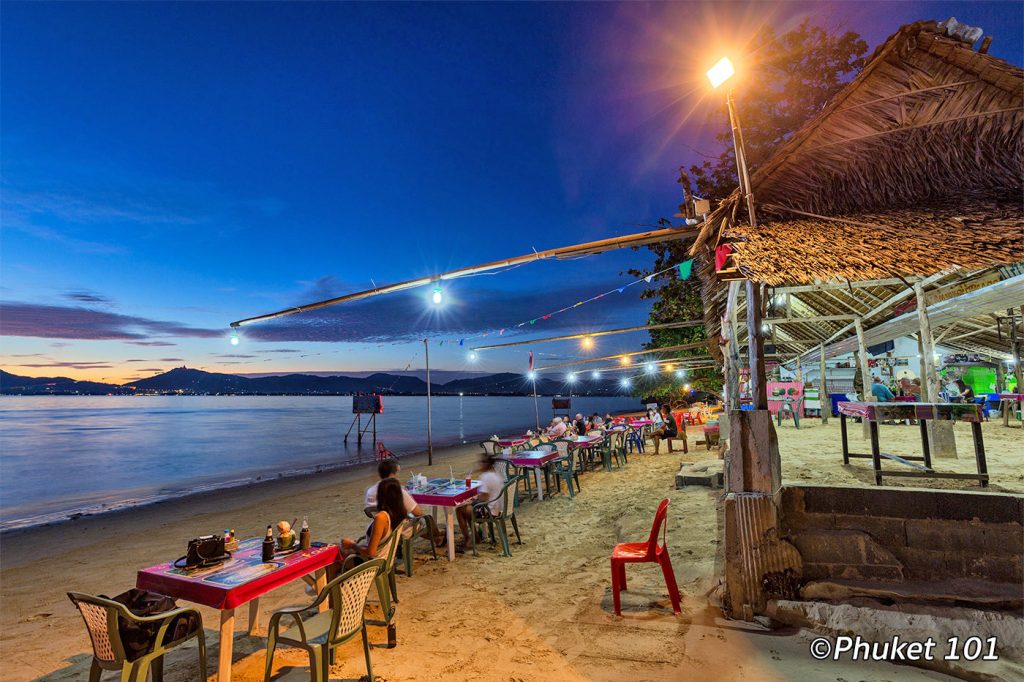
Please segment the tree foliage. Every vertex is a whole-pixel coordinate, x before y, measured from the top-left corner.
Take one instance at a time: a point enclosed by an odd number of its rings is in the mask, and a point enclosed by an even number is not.
[[[792,133],[821,110],[824,106],[863,65],[867,44],[854,32],[841,33],[813,25],[806,19],[796,28],[779,36],[768,30],[759,38],[758,47],[745,62],[750,66],[748,76],[738,87],[735,99],[743,129],[749,172],[753,173]],[[722,150],[718,157],[681,171],[679,180],[685,196],[689,193],[711,200],[713,205],[727,196],[738,186],[734,150],[723,98],[721,117],[724,129],[715,137]],[[660,287],[646,291],[643,296],[656,298],[649,315],[649,324],[703,319],[703,303],[700,296],[700,280],[695,270],[690,279],[683,281],[675,275],[665,278]],[[683,398],[683,386],[718,394],[723,380],[717,368],[692,371],[682,380],[665,373],[641,386],[643,393],[665,400]],[[649,246],[656,256],[651,272],[657,272],[688,259],[689,241],[674,241]],[[704,327],[651,331],[650,349],[703,340]],[[703,355],[704,349],[675,353],[679,357]],[[685,202],[679,208],[680,214],[686,214]]]

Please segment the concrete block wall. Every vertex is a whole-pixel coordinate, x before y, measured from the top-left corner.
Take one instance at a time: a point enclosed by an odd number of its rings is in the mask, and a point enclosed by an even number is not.
[[[819,486],[785,486],[778,495],[780,535],[797,546],[803,560],[803,580],[838,579],[889,582],[932,582],[965,579],[1024,585],[1024,496],[997,493]]]

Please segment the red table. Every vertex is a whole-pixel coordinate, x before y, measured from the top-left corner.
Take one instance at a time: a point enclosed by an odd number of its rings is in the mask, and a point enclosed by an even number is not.
[[[882,476],[881,459],[884,458],[912,468],[917,471],[886,471],[885,476],[898,476],[979,480],[981,487],[987,487],[989,478],[987,468],[981,426],[984,416],[980,405],[973,403],[870,402],[841,402],[837,405],[841,422],[841,433],[844,464],[848,465],[851,457],[872,458],[876,485],[881,485]],[[926,424],[928,420],[962,421],[971,423],[978,474],[941,473],[933,471]],[[923,457],[899,456],[881,452],[878,437],[878,422],[885,420],[901,421],[914,419],[919,422],[922,441]],[[868,421],[872,450],[871,454],[849,452],[846,420],[848,416],[859,417]],[[914,463],[923,460],[924,466]]]
[[[504,439],[500,439],[497,441],[497,445],[502,448],[517,448],[524,445],[528,442],[528,437],[524,436],[514,437]]]
[[[517,467],[529,468],[533,468],[538,494],[538,500],[543,500],[543,492],[540,475],[542,470],[545,465],[561,457],[558,451],[541,450],[537,451],[529,450],[531,451],[520,451],[509,458],[509,461]]]
[[[221,610],[218,676],[219,682],[229,682],[231,678],[235,607],[249,603],[249,634],[256,634],[259,629],[259,596],[309,574],[316,573],[316,583],[318,590],[325,586],[326,580],[324,569],[339,557],[337,545],[328,545],[287,553],[278,553],[272,562],[263,563],[261,556],[262,538],[252,538],[241,542],[231,558],[219,565],[210,568],[191,570],[175,568],[172,561],[140,570],[137,575],[136,587]],[[320,610],[328,608],[325,601]]]
[[[467,488],[464,480],[457,480],[453,482],[449,479],[429,479],[425,485],[410,487],[408,491],[419,505],[432,505],[435,523],[438,509],[443,508],[445,512],[447,535],[448,555],[449,561],[453,561],[455,557],[455,543],[454,520],[456,508],[473,500],[479,492],[479,481],[471,481],[471,486]]]

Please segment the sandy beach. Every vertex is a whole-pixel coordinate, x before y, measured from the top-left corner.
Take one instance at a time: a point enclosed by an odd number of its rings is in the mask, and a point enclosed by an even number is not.
[[[625,469],[584,474],[581,493],[572,501],[564,494],[523,504],[519,515],[524,545],[513,544],[511,559],[486,546],[477,557],[459,554],[454,563],[420,554],[412,579],[399,575],[398,647],[388,650],[383,628],[370,628],[375,672],[382,680],[680,680],[696,674],[707,680],[845,680],[946,679],[943,675],[882,663],[818,663],[807,654],[811,634],[795,630],[766,631],[723,619],[706,595],[714,587],[721,549],[718,492],[702,488],[673,489],[678,464],[710,458],[691,428],[689,454],[633,455]],[[182,554],[187,538],[232,526],[241,537],[259,535],[268,523],[308,514],[315,539],[330,541],[359,535],[366,523],[361,511],[363,491],[376,477],[372,466],[270,482],[2,535],[1,677],[5,680],[79,680],[87,677],[91,651],[84,625],[64,593],[71,590],[112,595],[134,586],[136,570]],[[798,432],[790,422],[778,429],[785,481],[861,485],[871,482],[868,459],[844,468],[840,453],[838,419],[824,426],[808,418]],[[668,544],[683,597],[683,614],[674,616],[658,568],[642,565],[628,569],[629,591],[623,594],[623,618],[612,614],[608,556],[614,543],[646,539],[657,502],[670,498]],[[1024,492],[1021,430],[992,422],[983,426],[993,491]],[[435,452],[435,466],[429,470],[422,455],[403,461],[403,479],[412,472],[447,476],[449,463],[457,474],[470,466],[479,450],[476,444]],[[239,617],[233,672],[236,680],[262,680],[264,639],[242,636]],[[920,446],[917,427],[882,426],[883,451],[913,455]],[[936,460],[937,470],[972,471],[975,464],[967,425],[956,425],[959,460]],[[262,621],[274,609],[309,601],[299,585],[291,584],[262,598]],[[357,679],[365,673],[359,644],[347,645],[333,670],[334,678]],[[195,679],[195,650],[188,646],[167,659],[167,680]],[[203,614],[210,651],[208,675],[215,679],[218,613],[204,607]],[[977,489],[970,481],[890,479],[885,484]],[[277,658],[283,669],[304,678],[306,658],[291,650]],[[851,446],[860,449],[859,425],[852,425]]]

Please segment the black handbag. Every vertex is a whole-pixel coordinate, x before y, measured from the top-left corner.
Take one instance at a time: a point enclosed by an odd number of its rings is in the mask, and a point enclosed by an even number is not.
[[[153,650],[160,622],[140,623],[122,618],[119,622],[118,629],[128,660],[132,661]],[[133,588],[112,598],[113,601],[123,604],[135,615],[143,617],[157,615],[178,608],[174,598],[152,592]],[[186,613],[175,617],[164,636],[162,644],[167,644],[184,637],[200,627],[200,621],[196,613]]]

